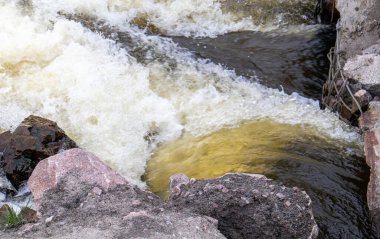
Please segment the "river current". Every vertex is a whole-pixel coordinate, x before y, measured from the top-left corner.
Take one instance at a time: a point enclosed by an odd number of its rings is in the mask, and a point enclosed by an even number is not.
[[[320,238],[371,238],[365,201],[365,195],[368,173],[361,151],[362,142],[357,130],[341,122],[335,114],[319,108],[318,94],[328,69],[326,54],[333,41],[334,31],[325,26],[313,25],[314,1],[282,0],[261,1],[257,0],[230,1],[226,0],[61,0],[30,0],[10,1],[0,0],[0,131],[11,130],[27,115],[36,114],[56,121],[80,146],[93,152],[132,182],[142,187],[147,186],[161,195],[165,195],[169,175],[182,172],[196,178],[208,178],[220,176],[227,172],[242,172],[261,173],[286,185],[302,187],[312,197],[315,216],[321,229]]]

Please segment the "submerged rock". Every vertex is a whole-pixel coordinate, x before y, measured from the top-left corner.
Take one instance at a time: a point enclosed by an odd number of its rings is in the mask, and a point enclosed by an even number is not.
[[[245,174],[228,174],[220,178],[207,180],[184,180],[184,175],[176,175],[171,177],[171,198],[169,203],[170,207],[215,218],[220,221],[218,227],[223,234],[229,238],[311,238],[316,238],[318,234],[318,228],[313,216],[311,205],[311,200],[305,192],[297,188],[287,188],[261,175]]]
[[[63,150],[77,147],[74,141],[69,138],[61,128],[59,128],[55,122],[36,116],[28,116],[15,130],[10,137],[8,132],[6,138],[7,141],[4,147],[3,154],[0,162],[8,178],[15,187],[18,188],[22,182],[28,179],[36,165],[43,159],[54,155]]]

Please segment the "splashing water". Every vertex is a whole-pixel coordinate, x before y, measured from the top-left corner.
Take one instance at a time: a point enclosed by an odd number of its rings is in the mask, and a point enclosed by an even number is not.
[[[199,136],[215,131],[225,126],[234,127],[244,121],[265,118],[284,123],[309,125],[315,128],[321,133],[340,140],[359,141],[357,133],[339,121],[336,116],[326,111],[319,110],[317,102],[301,97],[296,94],[289,95],[249,82],[220,66],[207,61],[194,59],[189,53],[167,39],[157,36],[146,35],[144,31],[132,26],[125,20],[136,12],[137,5],[149,12],[152,7],[139,1],[61,1],[35,0],[30,14],[25,14],[18,3],[1,3],[0,8],[0,86],[0,129],[7,130],[15,126],[26,116],[33,113],[55,120],[83,147],[94,152],[134,182],[142,185],[140,178],[151,152],[158,143],[176,139],[186,132]],[[128,49],[122,48],[113,41],[89,30],[78,23],[61,17],[58,11],[88,14],[94,14],[138,39],[142,45],[150,46],[148,53],[162,52],[168,57],[161,59],[153,59],[148,62],[139,62],[129,54]],[[222,16],[228,18],[220,9],[220,4],[210,0],[203,3],[187,2],[183,7],[212,8]],[[179,34],[193,24],[202,30],[196,33],[209,32],[212,36],[215,32],[193,22],[176,23],[180,28],[174,31]],[[205,13],[198,11],[200,20],[213,19]],[[147,1],[151,4],[166,4],[175,5],[176,1],[167,1],[156,3]],[[216,18],[215,21],[225,26],[230,25]],[[170,9],[176,13],[184,11],[174,7]],[[145,139],[154,132],[154,140]],[[159,16],[164,17],[166,13],[160,11]]]
[[[330,184],[337,185],[342,201],[339,205],[318,203],[316,211],[328,211],[320,220],[331,219],[329,214],[337,208],[340,213],[333,212],[331,217],[348,218],[358,215],[357,208],[362,209],[362,196],[363,172],[347,151],[360,148],[362,141],[356,130],[339,121],[337,116],[330,112],[320,110],[317,101],[266,87],[206,59],[198,59],[189,50],[179,47],[169,36],[190,37],[217,37],[222,34],[243,30],[272,32],[276,28],[276,37],[295,32],[301,35],[306,32],[313,37],[315,27],[306,26],[312,19],[310,14],[314,1],[284,0],[259,1],[255,0],[229,1],[201,0],[61,0],[10,1],[0,0],[0,131],[11,130],[29,114],[36,114],[56,121],[80,146],[93,152],[132,182],[144,187],[142,180],[147,162],[153,156],[144,177],[155,191],[166,191],[163,187],[156,189],[156,185],[164,185],[168,175],[179,171],[171,165],[179,160],[191,176],[202,177],[216,176],[228,171],[241,171],[263,173],[292,185],[296,184],[308,190],[315,201],[321,188],[326,198],[333,200],[336,195],[326,191]],[[356,230],[362,225],[352,223],[347,229],[319,223],[325,235],[365,235]],[[356,201],[351,211],[343,207],[350,199]],[[103,28],[89,27],[101,22]],[[270,48],[270,42],[262,49],[264,53]],[[206,155],[206,164],[200,159],[199,155]],[[320,178],[326,168],[326,180]],[[149,30],[166,36],[150,34]]]

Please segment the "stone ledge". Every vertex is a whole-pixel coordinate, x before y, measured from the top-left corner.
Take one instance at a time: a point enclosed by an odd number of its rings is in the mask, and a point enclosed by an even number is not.
[[[372,221],[374,225],[375,230],[380,237],[380,221],[375,219],[380,218],[380,102],[370,102],[368,111],[363,114],[359,121],[360,128],[365,132],[363,133],[364,139],[364,148],[367,164],[371,167],[371,172],[370,181],[368,185],[367,197],[368,205],[371,215]]]

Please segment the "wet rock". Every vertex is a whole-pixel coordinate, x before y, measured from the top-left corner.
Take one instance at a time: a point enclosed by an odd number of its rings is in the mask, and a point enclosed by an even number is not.
[[[6,132],[0,134],[0,159],[6,146],[9,142],[11,138],[12,134],[10,131],[6,131]]]
[[[176,175],[171,179],[172,185],[170,188],[175,190],[169,202],[170,207],[215,218],[219,221],[219,229],[227,238],[316,238],[318,233],[318,227],[313,217],[311,205],[311,200],[307,194],[299,189],[284,187],[273,181],[268,179],[261,175],[243,174],[228,174],[220,178],[211,180],[188,180],[185,182],[183,175]],[[178,186],[173,184],[179,182]]]
[[[35,166],[43,159],[53,155],[63,150],[76,147],[76,143],[68,137],[63,130],[59,128],[55,122],[36,116],[29,116],[15,129],[10,138],[8,132],[6,137],[8,141],[4,147],[3,156],[1,160],[1,164],[8,178],[15,187],[18,188],[22,181],[27,180],[31,174]]]
[[[0,170],[0,192],[6,193],[5,194],[10,192],[15,193],[17,191],[13,186],[9,180],[7,178],[5,174],[5,173],[1,167]]]
[[[319,0],[318,3],[319,4],[318,9],[315,10],[318,12],[314,13],[318,15],[318,22],[322,23],[323,24],[328,24],[337,23],[338,18],[339,20],[340,15],[337,9],[336,8],[336,0]]]
[[[59,182],[66,174],[76,172],[79,176],[80,180],[96,187],[92,191],[97,191],[102,190],[106,192],[120,185],[127,184],[127,181],[122,177],[103,163],[94,155],[81,149],[76,148],[74,149],[70,149],[41,161],[37,166],[29,179],[28,184],[30,191],[31,191],[37,207],[39,206],[44,193],[49,190],[57,187]]]

